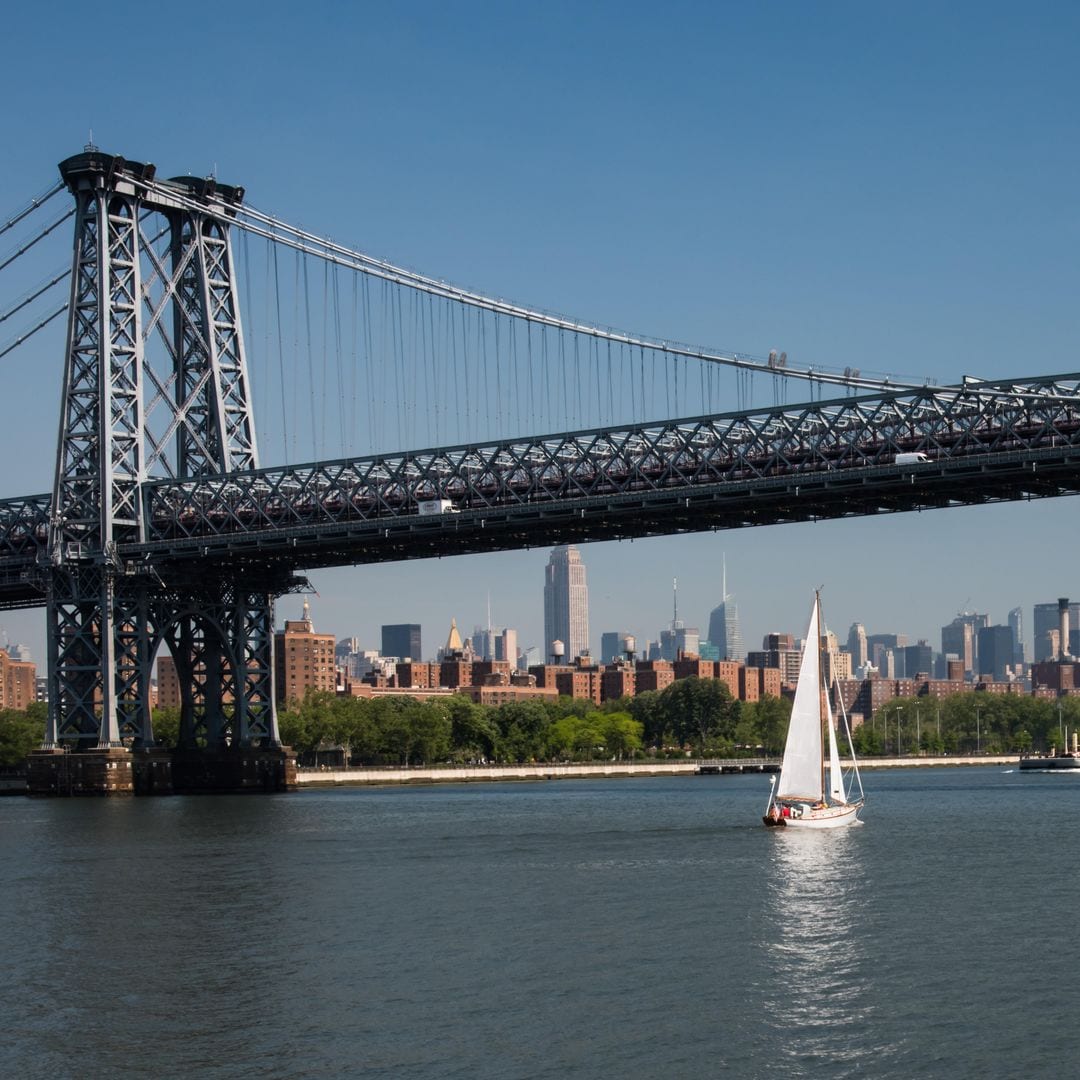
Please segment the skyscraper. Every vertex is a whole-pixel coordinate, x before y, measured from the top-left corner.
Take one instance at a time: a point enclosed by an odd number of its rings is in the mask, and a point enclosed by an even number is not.
[[[852,666],[855,671],[865,667],[869,659],[869,654],[867,636],[864,625],[860,623],[853,623],[849,631],[847,649],[852,657]]]
[[[1035,661],[1039,662],[1055,658],[1055,652],[1051,645],[1049,633],[1059,630],[1060,622],[1058,602],[1034,604],[1033,613],[1032,641]],[[1068,625],[1069,625],[1068,642],[1064,643],[1064,650],[1074,656],[1080,649],[1080,634],[1077,629],[1080,625],[1080,603],[1074,602],[1069,604]]]
[[[421,624],[393,624],[381,626],[381,655],[417,661],[422,660],[421,631]]]
[[[700,632],[697,627],[687,627],[684,621],[678,618],[677,593],[677,577],[673,582],[673,618],[669,629],[660,631],[660,651],[662,660],[674,661],[684,655],[698,655]]]
[[[624,655],[623,643],[630,633],[629,631],[612,631],[601,634],[601,655],[600,660],[602,664],[608,664]]]
[[[505,628],[495,637],[495,660],[506,661],[516,668],[518,661],[517,629]]]
[[[977,632],[979,675],[988,676],[997,681],[1003,681],[1006,677],[1006,668],[1013,664],[1014,650],[1012,630],[1006,625],[997,625],[980,628]]]
[[[740,660],[745,659],[745,651],[740,630],[737,606],[734,602],[734,597],[727,593],[726,584],[726,556],[723,561],[722,578],[722,599],[720,604],[711,611],[708,632],[708,641],[717,647],[721,659]]]
[[[550,654],[552,641],[559,640],[565,647],[565,656],[571,660],[589,650],[588,599],[585,568],[578,549],[570,544],[554,548],[545,569],[544,603],[545,655]]]
[[[1026,659],[1026,643],[1024,637],[1022,608],[1017,607],[1009,611],[1007,621],[1012,634],[1013,650],[1013,664],[1023,664]]]

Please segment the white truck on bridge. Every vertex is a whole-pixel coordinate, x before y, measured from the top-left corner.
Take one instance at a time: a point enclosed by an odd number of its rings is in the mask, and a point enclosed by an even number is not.
[[[435,500],[424,500],[418,502],[418,513],[422,516],[426,516],[459,513],[458,509],[454,507],[452,501],[447,499],[437,499]]]

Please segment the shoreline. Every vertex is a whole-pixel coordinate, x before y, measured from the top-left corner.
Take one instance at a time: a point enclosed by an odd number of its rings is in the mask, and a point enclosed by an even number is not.
[[[705,776],[755,773],[762,774],[779,772],[779,759],[689,759],[624,762],[429,767],[367,766],[340,768],[298,768],[297,789],[366,786],[407,786],[464,783],[537,782],[564,779],[607,779],[698,775]],[[1019,768],[1018,755],[972,755],[966,756],[875,758],[859,762],[860,771],[899,768],[1010,766]],[[0,777],[0,796],[26,796],[25,778],[16,776]]]
[[[403,786],[443,783],[480,783],[540,781],[564,779],[616,778],[698,775],[720,776],[735,773],[762,773],[778,771],[779,761],[765,762],[759,759],[660,761],[477,766],[407,767],[383,766],[324,769],[302,768],[296,772],[299,788],[358,786]],[[1010,766],[1019,767],[1018,755],[968,756],[877,758],[859,762],[860,771],[890,768]]]

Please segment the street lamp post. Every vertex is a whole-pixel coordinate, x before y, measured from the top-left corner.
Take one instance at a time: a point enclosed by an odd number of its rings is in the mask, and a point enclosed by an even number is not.
[[[917,755],[921,752],[921,716],[918,704],[916,707],[917,731],[917,744],[916,749]]]
[[[976,707],[976,719],[977,741],[976,753],[979,754],[981,751],[980,717],[980,711],[979,707]]]
[[[897,707],[896,711],[897,715],[897,757],[902,756],[901,745],[901,708]]]

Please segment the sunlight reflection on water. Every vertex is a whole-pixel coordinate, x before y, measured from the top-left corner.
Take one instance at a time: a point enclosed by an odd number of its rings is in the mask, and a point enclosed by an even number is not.
[[[864,1033],[874,1025],[873,1007],[866,1004],[870,987],[864,936],[865,877],[860,858],[859,829],[847,828],[837,830],[776,832],[767,871],[763,944],[772,981],[763,988],[763,1002],[779,1062],[795,1076],[803,1066],[817,1070],[825,1059],[837,1064],[837,1077],[858,1072],[872,1056],[880,1066],[882,1053],[891,1056],[888,1048],[868,1046]]]

